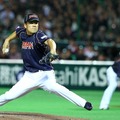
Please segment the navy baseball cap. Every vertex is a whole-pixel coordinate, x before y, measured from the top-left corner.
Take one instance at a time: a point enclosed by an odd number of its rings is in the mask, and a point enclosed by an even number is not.
[[[39,23],[39,19],[38,15],[37,15],[33,13],[34,14],[27,14],[24,19],[24,23],[34,21],[38,21]]]

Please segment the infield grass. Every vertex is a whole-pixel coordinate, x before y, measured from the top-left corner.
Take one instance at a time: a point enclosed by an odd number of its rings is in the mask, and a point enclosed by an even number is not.
[[[110,109],[108,110],[99,110],[99,106],[100,102],[103,92],[102,90],[94,91],[96,90],[72,90],[72,91],[89,101],[92,102],[94,108],[92,111],[88,111],[75,105],[60,97],[40,89],[39,90],[35,90],[22,97],[12,101],[3,106],[0,107],[0,111],[13,112],[26,112],[47,114],[63,116],[68,116],[80,118],[86,118],[90,120],[120,120],[120,91],[115,91],[115,93],[113,95],[110,105]],[[8,88],[0,88],[0,94],[2,94],[8,90],[10,89]]]

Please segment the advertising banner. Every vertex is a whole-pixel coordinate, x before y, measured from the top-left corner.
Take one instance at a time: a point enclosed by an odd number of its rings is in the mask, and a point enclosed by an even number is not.
[[[106,87],[107,83],[106,76],[106,71],[108,67],[109,66],[113,64],[113,62],[107,62],[89,61],[68,61],[62,60],[60,61],[54,62],[53,64],[56,76],[57,82],[65,86],[72,88],[101,88]],[[22,60],[0,60],[0,85],[12,85],[16,83],[17,81],[16,76],[18,73],[18,72],[22,70],[23,66]]]

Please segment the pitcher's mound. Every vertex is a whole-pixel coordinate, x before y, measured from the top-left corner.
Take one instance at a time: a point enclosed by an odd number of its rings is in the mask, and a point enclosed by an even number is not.
[[[87,120],[89,119],[75,118],[61,116],[50,115],[35,113],[28,113],[14,112],[0,112],[0,120]]]

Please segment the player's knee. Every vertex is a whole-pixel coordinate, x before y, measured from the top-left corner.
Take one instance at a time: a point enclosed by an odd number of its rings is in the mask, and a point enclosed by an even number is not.
[[[48,85],[46,85],[42,88],[47,91],[52,91],[52,87]]]
[[[117,82],[114,82],[112,85],[114,89],[117,87]]]
[[[51,83],[46,83],[42,88],[47,91],[52,92],[54,91],[55,87],[55,85]]]
[[[109,85],[109,87],[111,90],[115,90],[117,86],[117,82],[112,83],[114,82],[110,83]]]

